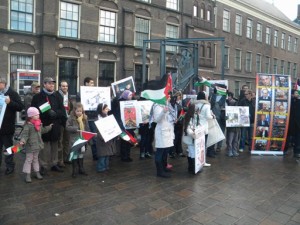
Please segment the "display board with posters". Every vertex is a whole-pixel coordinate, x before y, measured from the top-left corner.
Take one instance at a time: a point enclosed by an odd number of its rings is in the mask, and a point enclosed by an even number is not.
[[[86,111],[95,111],[97,108],[98,104],[102,103],[107,104],[110,109],[111,109],[111,100],[110,87],[100,87],[86,86],[82,86],[80,87],[80,91],[81,103],[83,104],[85,112]]]
[[[121,119],[125,129],[131,129],[138,128],[140,123],[142,122],[141,113],[137,100],[131,100],[129,101],[120,101],[120,109]]]
[[[250,126],[249,107],[237,106],[227,106],[225,107],[226,113],[226,127],[250,127]]]
[[[256,110],[253,134],[252,150],[251,154],[279,155],[283,155],[288,129],[288,124],[290,112],[290,104],[291,94],[289,90],[291,90],[291,80],[289,75],[260,74],[257,74],[256,79],[256,87],[257,85],[256,94]]]
[[[204,128],[200,126],[197,126],[195,130],[195,137],[194,141],[195,153],[195,174],[200,171],[203,167],[205,163],[206,160],[205,159],[206,156],[205,151],[205,135]]]
[[[128,77],[118,81],[111,84],[113,93],[115,97],[119,97],[124,90],[130,90],[132,92],[136,92],[134,81],[132,76],[131,76],[129,77]]]

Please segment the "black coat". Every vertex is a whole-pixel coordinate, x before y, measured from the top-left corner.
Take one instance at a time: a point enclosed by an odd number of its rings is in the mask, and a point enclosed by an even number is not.
[[[0,135],[13,135],[15,131],[16,112],[18,111],[19,112],[23,110],[24,108],[24,106],[18,93],[15,91],[14,91],[10,86],[5,94],[5,96],[10,96],[10,103],[8,104],[7,105],[5,113],[3,119],[0,131]]]
[[[44,92],[44,90],[43,90],[38,94],[34,95],[31,105],[39,109],[40,106],[47,102],[47,97],[50,104],[51,105],[51,109],[45,112],[40,114],[40,117],[42,122],[44,126],[49,126],[47,125],[53,124],[52,128],[49,132],[42,135],[42,138],[44,142],[54,141],[58,141],[60,137],[60,133],[61,128],[65,123],[67,119],[66,114],[61,98],[57,92],[52,93],[54,94],[49,95]]]

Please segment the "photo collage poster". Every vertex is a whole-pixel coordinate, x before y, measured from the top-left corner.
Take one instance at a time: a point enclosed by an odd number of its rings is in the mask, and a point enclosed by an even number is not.
[[[226,127],[250,127],[249,108],[250,107],[236,106],[227,106],[225,107],[226,115]]]
[[[291,84],[290,76],[286,75],[261,74],[257,74],[256,81],[256,111],[254,129],[253,131],[252,154],[270,154],[283,155],[283,151],[285,146],[285,141],[287,137],[289,116],[290,112]]]

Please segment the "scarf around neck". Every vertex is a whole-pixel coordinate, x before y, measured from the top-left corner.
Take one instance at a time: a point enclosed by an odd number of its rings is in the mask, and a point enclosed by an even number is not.
[[[40,119],[34,120],[35,119],[30,119],[30,121],[29,122],[33,124],[35,128],[36,131],[40,131],[41,127],[41,123],[42,124]]]
[[[79,128],[82,132],[84,129],[83,116],[83,114],[79,117],[77,117],[77,121],[79,125]]]
[[[55,92],[53,91],[51,92],[46,89],[47,88],[43,88],[43,90],[47,95],[51,95]]]
[[[0,95],[1,94],[5,95],[9,88],[9,86],[7,86],[2,90],[0,91]]]

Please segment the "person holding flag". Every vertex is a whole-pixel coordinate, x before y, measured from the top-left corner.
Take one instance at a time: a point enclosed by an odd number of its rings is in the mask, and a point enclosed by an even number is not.
[[[82,136],[79,136],[79,132],[85,131],[89,131],[88,119],[84,111],[83,105],[80,103],[76,103],[74,106],[72,111],[66,123],[66,129],[69,133],[70,139],[70,148],[71,148],[69,160],[72,161],[72,177],[74,178],[76,177],[78,172],[83,175],[87,175],[87,174],[84,169],[83,164],[83,160],[84,154],[86,150],[86,145],[87,141]]]
[[[23,172],[26,174],[25,179],[25,183],[32,183],[31,176],[31,168],[32,166],[36,174],[36,178],[40,180],[44,178],[40,175],[40,168],[38,159],[40,150],[44,149],[44,144],[41,135],[48,132],[52,129],[52,123],[48,126],[43,127],[39,116],[40,114],[39,110],[34,107],[29,107],[27,111],[27,120],[24,126],[19,144],[21,145],[25,145],[26,152],[26,157],[23,168]]]
[[[60,138],[61,134],[61,127],[67,119],[65,109],[58,93],[54,91],[56,81],[51,77],[45,77],[43,83],[43,88],[40,93],[34,95],[32,101],[31,106],[38,108],[40,111],[40,118],[44,126],[49,126],[47,125],[53,124],[53,129],[46,133],[41,136],[44,142],[44,148],[40,152],[40,157],[41,173],[45,175],[50,166],[52,171],[63,172],[63,171],[58,165],[58,142]]]

